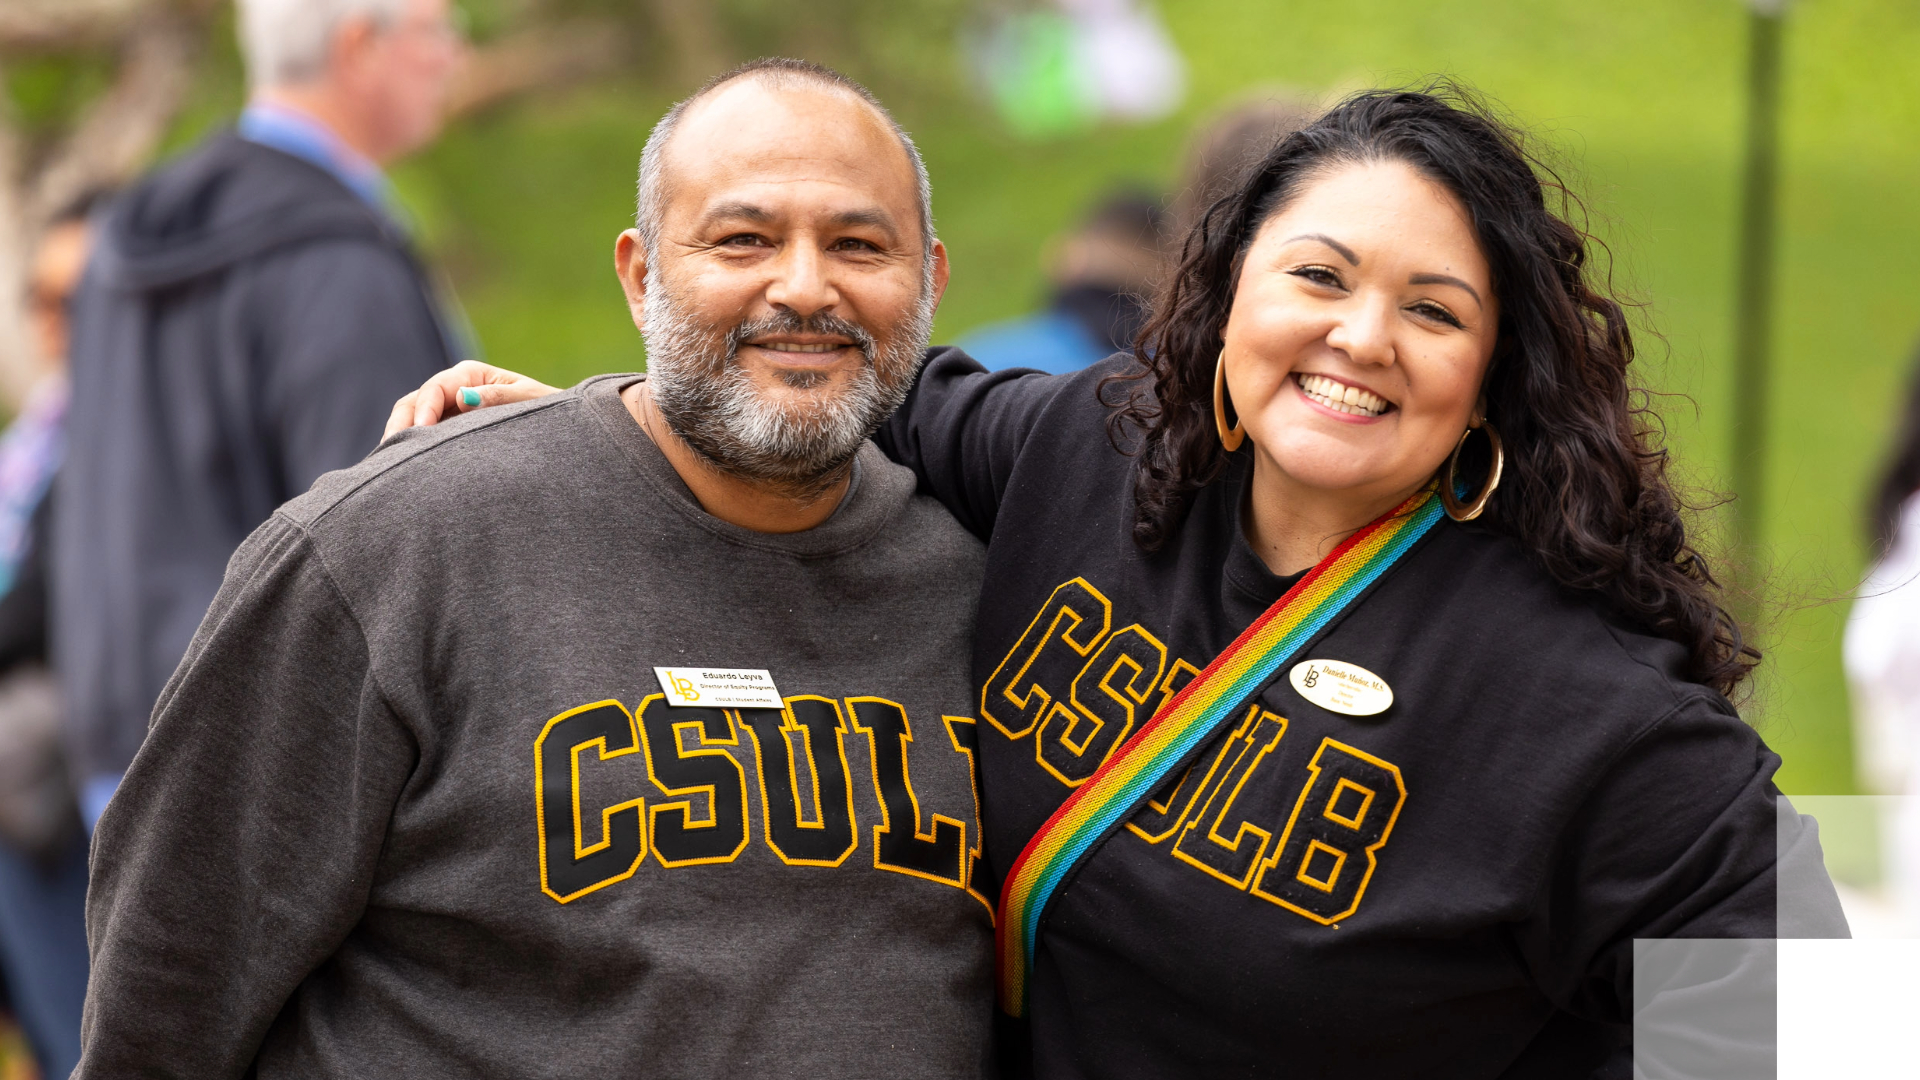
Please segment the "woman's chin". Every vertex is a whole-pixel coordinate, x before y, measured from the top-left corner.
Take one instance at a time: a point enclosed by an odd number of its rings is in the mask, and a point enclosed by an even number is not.
[[[1350,444],[1318,441],[1311,444],[1282,444],[1276,453],[1266,454],[1283,489],[1292,489],[1293,498],[1310,492],[1332,497],[1346,494],[1369,504],[1390,495],[1398,497],[1417,488],[1432,476],[1433,469],[1400,461],[1388,461]],[[1256,498],[1259,494],[1259,470],[1256,470]]]
[[[1382,467],[1373,438],[1355,437],[1359,432],[1318,432],[1295,426],[1281,434],[1266,455],[1288,478],[1304,486],[1327,490],[1373,486],[1380,482],[1390,470]]]
[[[1356,463],[1349,459],[1344,462],[1315,458],[1304,460],[1281,458],[1274,462],[1290,486],[1328,493],[1371,491],[1381,486],[1385,478],[1380,471],[1354,467]]]

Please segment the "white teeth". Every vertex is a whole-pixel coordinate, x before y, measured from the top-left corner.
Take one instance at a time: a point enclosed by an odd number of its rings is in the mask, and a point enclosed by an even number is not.
[[[800,344],[776,342],[761,345],[760,347],[773,351],[800,353],[823,353],[833,351],[844,346],[832,344]]]
[[[1311,399],[1325,407],[1350,415],[1375,416],[1385,411],[1388,403],[1370,392],[1320,375],[1304,374],[1297,376],[1298,383]]]

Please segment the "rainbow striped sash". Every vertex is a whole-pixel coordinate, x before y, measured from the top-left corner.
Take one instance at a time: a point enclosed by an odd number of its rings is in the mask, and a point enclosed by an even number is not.
[[[1343,542],[1281,597],[1129,739],[1051,815],[1026,845],[1006,877],[996,926],[1001,1008],[1013,1016],[1026,1015],[1028,974],[1042,916],[1049,901],[1080,863],[1155,790],[1167,775],[1210,737],[1247,697],[1266,685],[1275,672],[1427,533],[1443,513],[1439,498],[1428,488]]]

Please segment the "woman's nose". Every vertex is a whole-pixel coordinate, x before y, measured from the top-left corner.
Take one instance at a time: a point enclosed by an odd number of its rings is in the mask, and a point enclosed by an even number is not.
[[[1395,357],[1392,327],[1394,309],[1390,298],[1365,298],[1346,309],[1327,336],[1328,345],[1342,352],[1354,363],[1378,366],[1390,365]]]

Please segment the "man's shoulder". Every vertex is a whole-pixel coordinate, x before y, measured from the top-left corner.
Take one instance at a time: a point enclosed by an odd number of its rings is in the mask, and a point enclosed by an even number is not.
[[[147,290],[175,285],[293,244],[324,240],[393,247],[402,243],[392,227],[336,179],[315,166],[225,131],[152,173],[114,201],[107,218],[95,269],[105,283],[124,289]]]
[[[877,448],[869,444],[870,454],[862,457],[862,467],[885,473],[897,483],[904,481],[909,491],[901,511],[892,523],[893,541],[905,557],[939,563],[959,564],[964,567],[984,566],[986,545],[960,522],[938,498],[919,490],[912,470],[889,459]]]
[[[596,469],[592,443],[597,438],[584,394],[591,386],[614,376],[605,376],[543,399],[479,410],[394,436],[355,466],[322,475],[307,492],[283,505],[278,514],[309,530],[358,530],[390,524],[405,529],[430,517],[438,523],[488,515],[491,508],[535,490],[552,490]]]
[[[243,216],[269,205],[320,204],[362,205],[357,195],[325,170],[284,152],[249,140],[231,128],[222,130],[151,173],[132,190],[181,201],[200,198],[211,211],[229,210]]]

